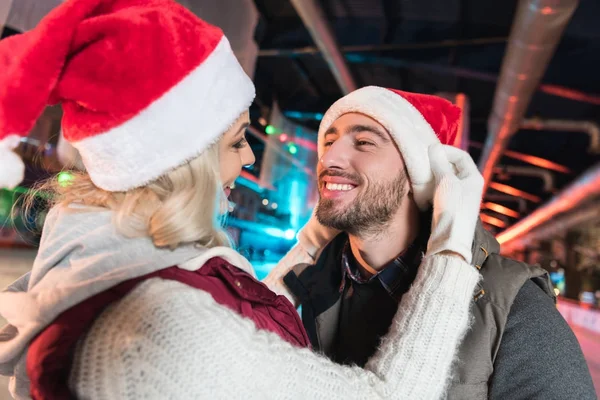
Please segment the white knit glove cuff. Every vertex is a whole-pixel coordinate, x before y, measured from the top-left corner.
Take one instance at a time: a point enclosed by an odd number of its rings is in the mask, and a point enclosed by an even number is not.
[[[472,244],[479,212],[483,185],[483,179],[476,167],[469,154],[459,149],[450,146],[434,145],[429,150],[430,161],[436,182],[436,187],[433,202],[432,232],[428,244],[427,255],[432,255],[447,251],[458,253],[470,264],[472,260]]]

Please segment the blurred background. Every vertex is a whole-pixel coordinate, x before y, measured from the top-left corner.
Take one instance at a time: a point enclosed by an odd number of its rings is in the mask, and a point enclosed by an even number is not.
[[[580,340],[596,386],[600,390],[600,104],[600,2],[591,0],[418,0],[180,0],[189,10],[224,29],[237,56],[257,87],[257,97],[251,108],[251,125],[247,136],[258,161],[243,172],[230,196],[235,207],[226,224],[240,251],[254,264],[261,279],[294,243],[297,231],[308,218],[318,198],[315,182],[316,132],[323,114],[334,101],[358,87],[375,85],[444,96],[464,110],[457,145],[470,152],[483,174],[487,185],[480,215],[487,228],[498,237],[504,254],[549,270],[559,298],[558,307]],[[78,154],[60,139],[61,107],[49,107],[17,150],[27,163],[26,180],[14,190],[0,190],[0,287],[4,287],[31,268],[45,215],[45,198],[39,195],[31,212],[22,211],[23,195],[38,181],[52,177],[68,181],[70,172],[62,166],[77,161]],[[0,30],[2,38],[32,29],[60,0],[0,0]],[[0,399],[7,395],[0,381]]]

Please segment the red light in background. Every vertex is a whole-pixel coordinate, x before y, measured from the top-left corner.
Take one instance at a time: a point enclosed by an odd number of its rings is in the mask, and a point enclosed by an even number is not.
[[[490,225],[492,225],[501,228],[505,228],[507,224],[503,221],[499,219],[485,214],[481,214],[480,217],[482,221]]]
[[[541,198],[526,192],[522,191],[511,186],[495,182],[491,182],[489,186],[494,189],[501,192],[518,197],[521,197],[533,202],[537,203],[541,201]]]
[[[490,202],[486,202],[482,204],[484,208],[485,208],[499,213],[505,215],[515,218],[519,218],[521,216],[518,212],[506,207],[496,203]]]

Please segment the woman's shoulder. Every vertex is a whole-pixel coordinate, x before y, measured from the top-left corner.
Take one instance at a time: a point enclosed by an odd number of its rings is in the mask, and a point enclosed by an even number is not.
[[[152,335],[152,330],[161,329],[165,334],[169,327],[182,323],[193,313],[201,317],[204,311],[212,314],[220,307],[209,293],[176,280],[154,277],[140,283],[119,301],[112,304],[97,318],[88,336],[93,334],[95,330],[102,330],[106,327],[117,326],[122,330],[134,332],[139,335]]]
[[[186,308],[181,306],[188,306],[193,305],[198,306],[205,305],[209,307],[217,305],[209,292],[180,281],[171,279],[165,279],[161,277],[154,277],[140,283],[134,288],[121,300],[110,307],[109,314],[118,319],[125,318],[127,314],[132,315],[143,315],[147,313],[153,314],[160,313],[163,309],[170,314],[173,318],[177,317],[179,312],[183,312]]]
[[[162,387],[171,387],[174,383],[170,377],[172,373],[179,375],[177,379],[186,381],[186,377],[199,373],[206,365],[204,361],[218,361],[213,346],[220,338],[219,332],[232,321],[237,320],[236,330],[243,329],[252,330],[251,322],[236,317],[232,311],[216,303],[210,294],[177,281],[153,278],[140,284],[121,300],[111,305],[99,316],[78,347],[71,371],[70,386],[78,398],[130,398],[124,394],[131,390],[131,384],[138,385],[134,390],[136,394]]]

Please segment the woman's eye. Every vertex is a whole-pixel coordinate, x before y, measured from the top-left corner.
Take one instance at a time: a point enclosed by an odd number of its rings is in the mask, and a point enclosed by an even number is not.
[[[245,147],[248,143],[246,139],[244,138],[239,141],[233,144],[233,147],[237,149],[239,149]]]

